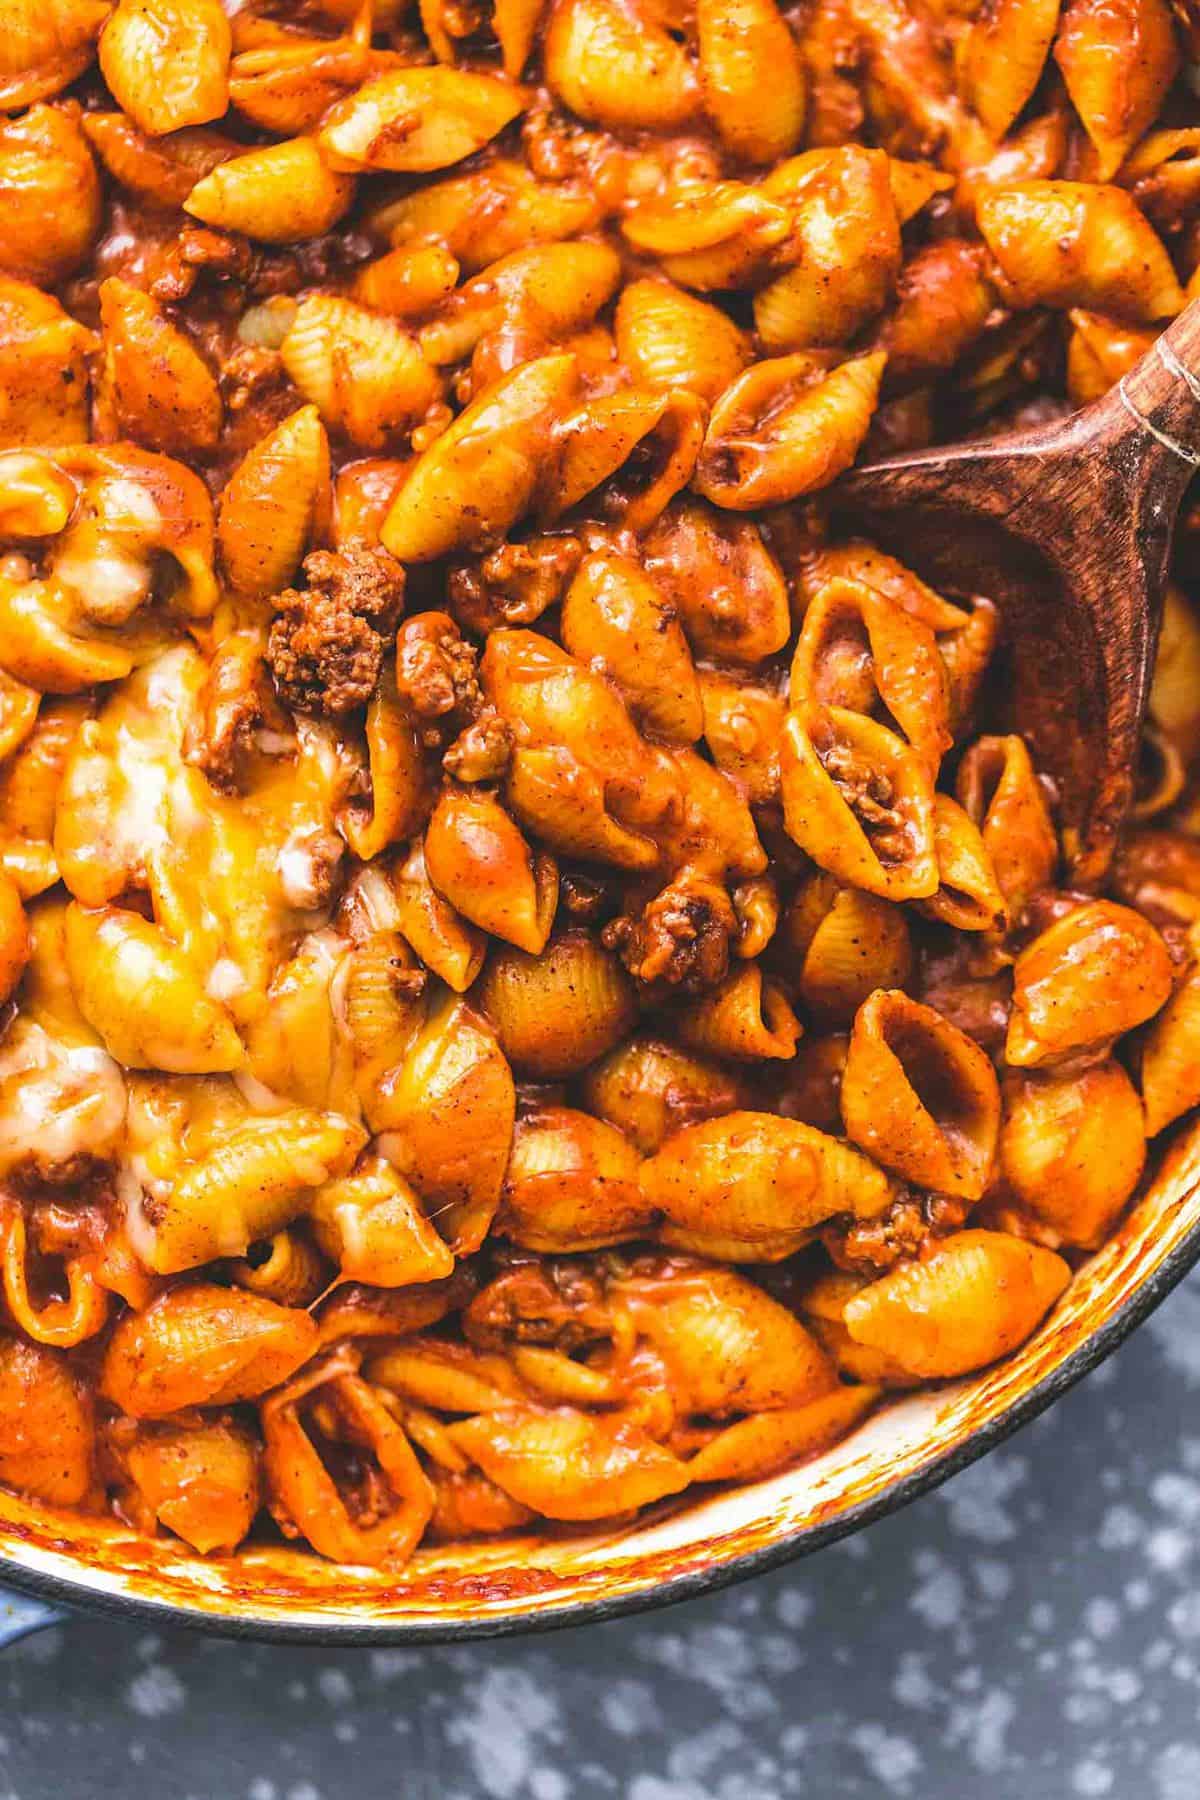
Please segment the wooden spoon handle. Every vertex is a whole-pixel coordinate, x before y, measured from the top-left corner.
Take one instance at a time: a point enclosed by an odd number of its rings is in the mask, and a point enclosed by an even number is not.
[[[1181,490],[1200,464],[1200,299],[1193,300],[1168,327],[1141,361],[1119,382],[1114,397],[1123,409],[1125,433],[1131,438],[1147,434],[1159,445],[1160,478]],[[1175,480],[1167,476],[1167,468],[1173,469]]]

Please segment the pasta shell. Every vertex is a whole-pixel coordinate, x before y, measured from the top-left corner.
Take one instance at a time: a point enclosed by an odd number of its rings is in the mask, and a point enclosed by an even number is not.
[[[15,110],[53,96],[74,82],[93,60],[97,35],[113,9],[109,0],[6,0],[0,16],[0,108]]]
[[[49,842],[55,831],[58,794],[76,736],[91,710],[88,700],[44,700],[27,734],[0,769],[0,864],[25,900],[47,889],[59,878],[59,870]]]
[[[793,1056],[802,1029],[780,985],[765,978],[755,962],[732,972],[717,988],[685,1006],[677,1018],[676,1027],[681,1041],[691,1050],[737,1061],[785,1060]]]
[[[1001,1233],[970,1230],[954,1234],[924,1260],[903,1262],[851,1298],[843,1309],[846,1327],[857,1342],[892,1356],[912,1373],[928,1380],[963,1374],[992,1362],[1022,1344],[1070,1283],[1070,1268],[1055,1252]]]
[[[536,956],[511,947],[495,951],[490,957],[477,991],[479,1001],[491,1020],[504,1053],[521,1072],[542,1079],[559,1079],[578,1073],[606,1052],[630,1029],[637,1014],[632,985],[617,958],[585,931],[568,931],[556,937]]]
[[[7,1486],[52,1506],[81,1505],[94,1487],[95,1424],[93,1403],[85,1387],[77,1380],[67,1360],[51,1349],[7,1335],[0,1346],[0,1418],[0,1477]]]
[[[101,163],[116,182],[151,203],[165,207],[181,207],[197,182],[222,162],[238,154],[240,145],[207,128],[189,128],[158,140],[141,131],[121,112],[86,112],[79,123]]]
[[[584,560],[569,589],[562,610],[561,632],[565,647],[582,662],[603,670],[618,685],[631,709],[654,734],[668,742],[688,743],[701,736],[704,720],[699,683],[684,633],[655,587],[633,560],[602,552]]]
[[[1141,1103],[1129,1078],[1118,1062],[1109,1061],[1075,1075],[1008,1077],[1004,1088],[1004,1122],[1000,1140],[1000,1167],[1005,1182],[1019,1204],[1027,1208],[1064,1243],[1090,1249],[1101,1243],[1140,1181],[1146,1158],[1146,1133]]]
[[[627,387],[614,395],[597,398],[563,420],[557,432],[557,455],[543,477],[542,524],[553,524],[566,512],[595,494],[592,505],[636,533],[648,528],[691,477],[704,436],[704,407],[697,397],[681,392],[670,396]]]
[[[371,1124],[380,1133],[379,1148],[401,1175],[412,1182],[456,1255],[471,1254],[484,1239],[498,1204],[513,1133],[515,1094],[510,1067],[489,1025],[464,1002],[451,995],[432,1011],[406,1059],[381,1096]]]
[[[97,683],[121,680],[132,671],[134,657],[117,636],[87,631],[68,595],[54,583],[37,580],[19,584],[0,578],[0,667],[13,679],[48,694],[75,694]]]
[[[552,354],[519,366],[460,414],[417,460],[385,519],[381,534],[385,547],[402,562],[427,561],[460,549],[482,549],[505,534],[530,505],[550,447],[550,428],[570,404],[576,381],[576,362],[572,354]]]
[[[732,6],[725,0],[699,0],[696,13],[701,83],[706,110],[726,148],[737,157],[753,163],[771,163],[795,149],[804,131],[806,84],[804,64],[795,38],[772,0],[739,0]]]
[[[551,1519],[584,1520],[612,1516],[680,1492],[689,1483],[688,1467],[634,1424],[615,1418],[595,1417],[568,1409],[543,1411],[515,1408],[460,1421],[448,1429],[453,1442],[475,1460],[494,1483],[522,1504]]]
[[[982,835],[964,810],[948,796],[939,792],[934,796],[934,832],[939,881],[938,891],[920,903],[922,912],[960,931],[1003,931],[1007,918],[1006,904]]]
[[[250,1244],[273,1234],[306,1211],[313,1189],[347,1171],[364,1142],[364,1131],[339,1116],[294,1108],[247,1120],[229,1130],[214,1147],[179,1171],[164,1199],[156,1196],[148,1212],[145,1202],[131,1226],[138,1255],[155,1273],[170,1274],[196,1267],[219,1256],[243,1256]]]
[[[442,792],[426,830],[424,852],[430,882],[455,910],[483,930],[534,956],[541,954],[549,936],[558,897],[557,869],[552,859],[541,852],[535,857],[516,825],[492,794],[450,789]]]
[[[1005,1056],[1008,1063],[1031,1069],[1059,1061],[1070,1054],[1106,1050],[1112,1040],[1151,1018],[1169,999],[1173,983],[1172,963],[1162,936],[1139,913],[1110,901],[1097,900],[1075,909],[1048,927],[1017,958]]]
[[[328,442],[316,406],[301,407],[249,450],[221,495],[217,541],[227,578],[236,590],[250,598],[262,599],[286,586],[329,515],[331,501]]]
[[[419,421],[438,395],[438,377],[425,361],[414,337],[392,320],[370,312],[337,295],[319,294],[303,299],[280,350],[283,366],[300,392],[317,407],[324,421],[364,449],[380,449],[395,435]]]
[[[503,72],[512,80],[519,79],[533,49],[545,10],[545,0],[494,0],[492,25],[501,50]]]
[[[781,569],[754,522],[724,515],[689,495],[674,502],[646,539],[643,555],[648,572],[678,612],[695,654],[750,668],[776,654],[788,643],[792,629],[786,582]]]
[[[234,1069],[245,1061],[242,1045],[224,1008],[210,998],[185,955],[155,926],[137,914],[114,908],[89,913],[76,905],[69,909],[66,921],[67,965],[81,1010],[117,1061],[128,1067],[159,1068],[179,1073],[196,1074]]]
[[[37,691],[0,670],[0,762],[7,760],[27,739],[34,727],[41,697]]]
[[[881,1389],[873,1385],[841,1386],[829,1394],[801,1406],[750,1416],[727,1427],[708,1443],[687,1463],[692,1483],[755,1480],[788,1465],[816,1455],[855,1429],[879,1401]]]
[[[988,1056],[965,1034],[930,1007],[923,1006],[898,990],[879,990],[863,1003],[856,1016],[841,1084],[841,1107],[850,1137],[877,1160],[915,1184],[975,1201],[982,1196],[990,1177],[1000,1123],[1000,1095],[996,1076]]]
[[[697,76],[684,49],[664,29],[624,8],[617,0],[555,0],[543,44],[544,74],[551,92],[577,117],[614,131],[677,130],[695,119],[701,96]]]
[[[120,107],[143,130],[153,137],[220,118],[228,107],[228,73],[232,41],[230,26],[219,0],[121,0],[104,27],[99,44],[100,67],[109,89]]]
[[[223,407],[217,381],[207,362],[183,331],[169,322],[151,296],[114,277],[102,282],[99,292],[106,386],[119,428],[151,449],[173,454],[215,449],[221,431]]]
[[[26,448],[31,444],[47,447],[85,443],[88,438],[88,376],[86,358],[94,346],[94,336],[63,310],[56,300],[31,285],[0,275],[0,448]]]
[[[757,293],[754,304],[755,326],[768,351],[776,352],[847,343],[885,304],[899,271],[901,258],[899,224],[892,192],[889,160],[883,153],[850,145],[836,150],[814,151],[773,171],[763,186],[774,199],[789,202],[794,226],[787,253],[796,265]]]
[[[685,1412],[713,1417],[760,1412],[802,1405],[836,1389],[836,1375],[827,1358],[794,1313],[741,1274],[721,1267],[674,1263],[663,1271],[618,1278],[612,1285],[613,1298],[664,1359],[674,1394]]]
[[[334,998],[343,1002],[346,982],[346,960],[342,941],[329,932],[313,932],[303,938],[294,954],[271,975],[263,1005],[256,995],[252,1016],[244,1027],[248,1072],[272,1092],[317,1111],[334,1110],[355,1118],[360,1108],[354,1086],[354,1056],[342,1018],[334,1015]],[[231,1002],[245,1011],[245,995],[232,995]]]
[[[1160,0],[1067,0],[1054,54],[1072,102],[1097,154],[1096,175],[1101,182],[1110,180],[1133,147],[1154,122],[1180,67],[1180,56],[1170,7]]]
[[[657,833],[664,860],[670,866],[685,872],[743,879],[764,875],[769,862],[748,807],[732,782],[702,756],[687,746],[669,752],[669,764],[675,771],[679,782],[680,815],[664,820]]]
[[[402,1060],[425,1018],[424,978],[404,940],[395,931],[376,930],[351,949],[341,986],[340,1003],[345,1028],[359,1065],[367,1071],[383,1072]]]
[[[426,1216],[410,1186],[386,1163],[376,1160],[354,1174],[318,1189],[310,1207],[311,1224],[319,1245],[339,1269],[342,1278],[385,1288],[400,1288],[447,1277],[454,1268],[454,1255]]]
[[[13,276],[47,287],[55,286],[78,268],[87,255],[100,229],[100,188],[92,153],[79,126],[68,113],[39,104],[21,117],[0,123],[0,267]],[[47,218],[55,220],[52,233],[44,229]]]
[[[1011,916],[1016,916],[1033,893],[1051,881],[1058,863],[1058,844],[1047,804],[1023,739],[1014,735],[982,738],[969,748],[960,763],[956,783],[957,798],[978,830]]]
[[[470,174],[428,184],[386,204],[373,215],[374,227],[397,247],[439,241],[471,273],[532,244],[554,243],[595,228],[606,214],[601,198],[586,183],[541,183],[524,164],[509,158],[498,157]]]
[[[348,210],[354,197],[355,180],[328,167],[311,137],[299,137],[223,160],[192,187],[182,205],[189,214],[212,226],[267,243],[286,243],[327,233]]]
[[[1158,652],[1153,675],[1149,708],[1151,717],[1189,761],[1200,751],[1200,620],[1190,600],[1178,586],[1169,583],[1165,597]]]
[[[807,609],[791,668],[789,694],[793,707],[814,703],[892,720],[935,776],[943,754],[950,748],[949,701],[945,672],[932,628],[865,584],[837,578],[820,591]]]
[[[143,1311],[124,1315],[108,1344],[100,1379],[101,1390],[123,1413],[136,1418],[160,1418],[190,1406],[231,1404],[263,1393],[285,1379],[313,1354],[317,1346],[317,1325],[306,1313],[282,1307],[238,1289],[226,1289],[207,1283],[192,1283],[170,1289]]]
[[[644,1155],[652,1155],[674,1131],[685,1125],[734,1110],[742,1101],[742,1079],[715,1062],[690,1054],[675,1045],[652,1038],[635,1037],[618,1046],[587,1072],[582,1091],[588,1110],[617,1127]]]
[[[482,967],[488,941],[482,932],[460,916],[432,885],[425,863],[423,843],[416,843],[394,877],[397,927],[427,967],[458,994],[468,990]]]
[[[937,890],[938,880],[933,818],[933,789],[926,765],[887,728],[856,712],[810,705],[787,716],[780,756],[785,825],[789,835],[824,868],[848,885],[894,900],[927,898]]]
[[[1067,379],[1069,395],[1074,406],[1082,406],[1102,397],[1125,374],[1129,372],[1152,346],[1156,333],[1149,329],[1138,329],[1081,308],[1073,308],[1070,313],[1072,332],[1068,345]]]
[[[590,324],[618,286],[621,270],[619,257],[608,245],[585,243],[535,245],[499,259],[466,284],[443,311],[441,318],[422,333],[422,347],[429,360],[439,364],[456,362],[467,356],[487,333],[501,329],[507,321],[553,340],[570,334]]]
[[[255,1247],[255,1258],[236,1261],[230,1267],[231,1278],[240,1287],[285,1307],[305,1308],[318,1298],[329,1285],[330,1266],[310,1240],[295,1228],[287,1228]]]
[[[565,749],[514,750],[506,783],[506,800],[518,818],[560,853],[628,869],[651,869],[659,862],[659,850],[650,838],[625,826],[610,815],[602,779]]]
[[[0,539],[7,541],[57,536],[66,525],[75,504],[77,491],[74,482],[49,458],[35,452],[16,450],[0,453]]]
[[[978,225],[1017,306],[1080,307],[1110,314],[1135,324],[1148,324],[1181,311],[1185,298],[1164,245],[1125,190],[1098,184],[1064,181],[1029,181],[982,191],[977,204]]]
[[[709,186],[694,185],[650,197],[630,207],[622,224],[623,233],[635,250],[658,258],[664,274],[685,287],[705,289],[740,288],[762,279],[774,264],[790,234],[792,223],[788,209],[761,188],[724,180]]]
[[[959,49],[959,75],[964,96],[993,138],[1000,141],[1031,98],[1041,76],[1058,24],[1060,0],[992,0],[970,27]]]
[[[418,317],[433,310],[453,292],[459,277],[459,262],[447,251],[437,245],[397,249],[363,267],[354,280],[353,297],[367,307],[402,318]]]
[[[622,288],[615,315],[614,327],[618,357],[636,381],[652,390],[670,393],[683,388],[712,403],[742,372],[752,357],[746,335],[723,311],[664,280],[636,280]]]
[[[825,374],[810,355],[803,353],[758,363],[737,380],[714,407],[692,484],[705,498],[740,512],[780,504],[827,486],[854,461],[876,406],[886,357],[879,352],[856,358]]]
[[[985,330],[996,304],[996,294],[986,269],[986,256],[978,242],[951,238],[924,247],[906,262],[898,277],[896,305],[880,329],[877,343],[887,352],[888,387],[908,386],[951,369]]]
[[[261,1411],[269,1503],[294,1531],[304,1535],[317,1551],[341,1563],[397,1568],[407,1560],[426,1529],[434,1509],[434,1492],[404,1432],[377,1392],[357,1375],[357,1355],[344,1346],[269,1399]],[[319,1413],[333,1434],[355,1444],[355,1458],[346,1478],[346,1493],[323,1462],[299,1415],[299,1408],[315,1394]]]
[[[487,696],[513,727],[517,739],[532,746],[563,749],[601,781],[603,797],[623,823],[659,830],[679,815],[681,799],[679,761],[653,749],[640,735],[618,693],[595,671],[588,669],[540,633],[500,629],[491,633],[479,668]]]
[[[1200,1101],[1200,967],[1193,959],[1185,977],[1144,1036],[1140,1060],[1140,1083],[1145,1112],[1146,1136],[1154,1136]],[[1189,948],[1194,959],[1197,947],[1195,927],[1189,931]]]
[[[689,1246],[724,1261],[778,1261],[792,1254],[806,1240],[810,1229],[838,1213],[849,1212],[859,1218],[873,1217],[886,1210],[894,1194],[888,1176],[849,1145],[796,1121],[765,1113],[736,1111],[719,1118],[678,1130],[642,1168],[642,1185],[648,1199],[665,1217],[664,1242],[688,1238]]]
[[[971,615],[960,606],[949,603],[897,559],[860,540],[852,539],[840,544],[822,542],[809,547],[797,571],[797,582],[805,608],[813,602],[827,585],[840,578],[859,582],[876,590],[938,634],[940,648],[944,643],[944,635],[963,629]]]
[[[643,1236],[654,1216],[639,1187],[640,1157],[612,1125],[565,1107],[544,1107],[518,1123],[495,1230],[523,1247],[545,1253],[587,1251]]]
[[[141,1503],[154,1519],[203,1555],[234,1551],[250,1529],[260,1504],[257,1441],[246,1426],[222,1419],[162,1427],[139,1435],[125,1453],[125,1462]]]
[[[62,450],[57,460],[65,470],[86,480],[70,524],[53,547],[51,570],[56,580],[71,590],[84,616],[98,623],[123,622],[153,593],[165,572],[172,615],[193,619],[211,616],[219,595],[213,574],[214,534],[212,507],[206,485],[197,473],[168,458],[127,445]]]
[[[933,163],[915,161],[904,158],[889,158],[888,172],[892,198],[901,227],[917,216],[935,194],[946,192],[955,185],[953,176],[941,170]]]
[[[799,996],[808,1012],[822,1025],[848,1026],[859,1006],[877,989],[903,986],[912,970],[912,951],[907,923],[900,909],[873,895],[846,888],[837,890],[804,951],[799,980]]]
[[[356,796],[339,812],[338,825],[353,853],[365,862],[379,855],[393,843],[413,835],[425,821],[432,799],[426,757],[412,713],[397,691],[394,660],[388,658],[367,707],[366,728],[370,782],[370,799]]]
[[[507,79],[442,67],[413,67],[394,70],[370,82],[334,107],[319,130],[320,147],[331,168],[347,171],[372,170],[417,173],[442,169],[478,151],[521,113],[527,103],[521,88]]]
[[[524,1389],[504,1357],[475,1350],[468,1345],[436,1339],[412,1338],[372,1359],[367,1370],[370,1380],[409,1401],[439,1412],[476,1413],[493,1411],[525,1398]]]
[[[229,70],[229,97],[231,105],[255,124],[282,137],[312,130],[334,104],[364,81],[370,65],[370,39],[360,32],[346,37],[295,42],[282,41],[243,51],[234,57]]]
[[[783,698],[764,687],[705,669],[699,675],[703,707],[705,741],[716,765],[733,781],[752,806],[777,801],[780,793],[778,744],[787,710]]]

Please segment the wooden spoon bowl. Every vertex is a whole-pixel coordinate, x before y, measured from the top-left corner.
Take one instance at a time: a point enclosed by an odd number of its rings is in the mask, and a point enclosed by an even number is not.
[[[1200,463],[1200,301],[1191,302],[1139,363],[1101,401],[1047,427],[903,455],[850,471],[833,492],[836,509],[851,517],[856,529],[902,557],[930,581],[956,595],[986,594],[1001,608],[1006,677],[1001,699],[1006,724],[1026,736],[1039,767],[1059,785],[1064,850],[1073,884],[1093,886],[1103,878],[1134,789],[1141,730],[1148,698],[1175,522],[1186,486]]]

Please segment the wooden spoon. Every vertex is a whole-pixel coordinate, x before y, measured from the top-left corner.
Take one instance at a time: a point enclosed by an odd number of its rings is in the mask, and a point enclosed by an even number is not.
[[[999,669],[1005,723],[1027,736],[1037,764],[1059,784],[1064,850],[1073,884],[1089,886],[1102,880],[1132,795],[1176,517],[1186,486],[1200,464],[1200,304],[1197,299],[1178,316],[1137,366],[1100,401],[1050,426],[898,456],[853,470],[831,492],[837,509],[860,532],[901,556],[934,584],[960,596],[986,594],[1001,608],[1004,657]]]

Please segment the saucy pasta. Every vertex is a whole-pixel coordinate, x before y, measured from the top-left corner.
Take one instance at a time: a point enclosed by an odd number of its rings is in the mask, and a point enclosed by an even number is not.
[[[828,493],[854,459],[1061,411],[1104,393],[1200,287],[1200,127],[1181,72],[1197,35],[1193,8],[1148,0],[362,0],[8,0],[0,62],[0,1481],[43,1503],[88,1508],[212,1554],[280,1534],[346,1563],[400,1566],[419,1543],[621,1517],[711,1483],[752,1479],[828,1447],[893,1391],[983,1368],[1027,1339],[1138,1190],[1152,1139],[1200,1102],[1200,624],[1187,594],[1197,527],[1184,523],[1133,817],[1102,893],[1076,891],[1060,851],[1055,792],[1002,721],[1004,628],[986,594],[941,594],[835,514]]]

